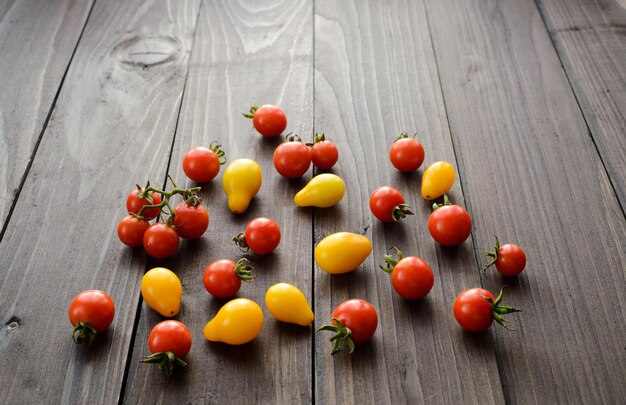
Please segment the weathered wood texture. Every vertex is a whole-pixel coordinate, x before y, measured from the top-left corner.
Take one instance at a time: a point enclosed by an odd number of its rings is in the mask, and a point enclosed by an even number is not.
[[[2,52],[0,61],[0,231],[4,225],[50,110],[92,5],[92,1],[82,1],[58,0],[48,1],[25,0],[21,1],[0,1],[0,48]]]
[[[575,93],[585,118],[621,204],[622,210],[626,208],[626,11],[626,3],[615,0],[538,0],[539,7]]]
[[[116,238],[116,224],[125,214],[124,198],[138,180],[164,178],[182,92],[192,37],[199,7],[199,1],[144,2],[123,0],[97,2],[76,53],[49,124],[0,247],[0,316],[3,327],[0,334],[0,397],[7,403],[115,403],[119,396],[139,299],[139,282],[145,267],[145,253],[125,248]],[[99,288],[109,292],[116,304],[116,316],[111,329],[90,348],[75,346],[69,337],[71,330],[67,317],[67,308],[72,298],[81,290]]]
[[[527,269],[517,280],[504,280],[493,270],[486,276],[486,284],[492,291],[507,283],[508,303],[525,311],[510,318],[515,332],[499,329],[496,334],[501,354],[506,396],[512,403],[618,403],[626,397],[626,353],[624,349],[626,297],[626,234],[624,217],[572,91],[535,3],[531,1],[475,1],[466,2],[446,1],[427,1],[427,8],[443,92],[466,199],[474,219],[477,254],[492,247],[494,232],[505,241],[517,242],[526,249],[528,260]]]
[[[315,3],[315,132],[324,133],[338,145],[340,156],[338,166],[332,170],[346,181],[347,191],[343,201],[336,207],[316,210],[314,216],[315,242],[334,232],[347,231],[364,234],[373,241],[373,253],[356,272],[340,276],[332,276],[315,268],[315,296],[316,328],[328,322],[333,309],[345,299],[362,298],[372,303],[379,312],[379,327],[371,343],[359,345],[352,356],[342,353],[331,357],[328,334],[315,336],[316,400],[325,403],[498,403],[503,401],[491,335],[464,334],[456,324],[451,312],[452,302],[460,290],[480,285],[478,266],[474,256],[471,238],[457,249],[442,249],[435,244],[426,229],[431,204],[421,199],[420,180],[423,169],[411,174],[400,174],[389,162],[388,151],[390,145],[400,131],[417,132],[426,150],[426,165],[438,160],[455,160],[423,3],[410,1],[370,2],[324,0]],[[421,302],[409,302],[398,296],[392,289],[389,275],[378,268],[390,246],[398,246],[405,254],[420,256],[430,264],[435,274],[435,284],[429,296]],[[416,215],[395,224],[384,225],[371,215],[368,203],[371,192],[382,185],[396,186],[415,209]],[[450,195],[456,202],[463,204],[462,190],[457,182]]]
[[[181,164],[185,152],[194,146],[207,145],[214,139],[223,144],[229,163],[238,158],[252,158],[263,168],[263,182],[261,190],[246,213],[239,215],[230,214],[221,184],[222,170],[216,179],[203,187],[203,204],[208,208],[211,220],[207,234],[199,241],[183,243],[176,257],[161,264],[177,272],[183,284],[183,307],[177,318],[189,327],[193,337],[188,369],[168,381],[157,368],[138,363],[141,357],[149,353],[147,339],[150,331],[162,318],[144,303],[136,336],[124,403],[307,403],[312,401],[311,352],[312,328],[278,323],[265,308],[265,293],[268,287],[279,282],[288,282],[299,287],[311,302],[312,286],[311,257],[312,235],[312,210],[295,208],[292,198],[305,181],[288,181],[277,174],[272,163],[273,151],[281,140],[265,140],[252,128],[251,121],[241,116],[252,104],[269,103],[282,106],[288,118],[288,129],[309,138],[312,132],[312,2],[308,0],[267,2],[260,6],[255,1],[237,2],[225,1],[204,1],[192,54],[192,59],[169,173],[183,185],[186,179]],[[204,326],[228,300],[218,300],[208,294],[202,282],[205,266],[218,259],[236,260],[244,255],[255,268],[257,279],[251,283],[244,283],[236,297],[250,298],[263,307],[265,320],[261,335],[251,343],[239,347],[206,341],[203,335]],[[280,224],[283,239],[275,252],[266,256],[242,253],[229,238],[244,230],[248,221],[261,216],[273,218]]]

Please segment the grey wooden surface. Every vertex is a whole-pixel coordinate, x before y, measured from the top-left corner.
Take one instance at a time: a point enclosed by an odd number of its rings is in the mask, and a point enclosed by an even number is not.
[[[625,399],[626,225],[624,214],[624,93],[624,7],[616,0],[333,1],[329,0],[55,1],[0,0],[0,217],[7,230],[0,237],[0,403],[311,403],[621,403]],[[219,176],[201,192],[211,218],[208,233],[198,242],[182,242],[176,257],[163,261],[148,259],[141,249],[127,249],[116,239],[116,224],[124,215],[124,198],[137,181],[164,184],[167,173],[188,186],[180,166],[186,149],[216,140],[224,145],[229,161],[241,157],[256,158],[263,170],[263,187],[247,213],[236,217],[228,211]],[[284,237],[276,253],[262,258],[249,255],[259,279],[243,286],[238,296],[252,298],[264,307],[265,323],[258,340],[238,348],[204,341],[203,327],[225,301],[211,299],[202,286],[203,268],[213,260],[243,255],[229,239],[258,215],[277,219]],[[299,210],[291,203],[294,194],[313,174],[312,169],[302,180],[286,181],[277,175],[270,160],[277,141],[262,140],[240,114],[254,103],[276,103],[285,109],[291,130],[310,140],[314,132],[323,132],[339,145],[340,159],[333,171],[345,179],[348,194],[336,208]],[[468,208],[475,224],[471,238],[455,250],[437,246],[426,231],[430,205],[419,196],[420,173],[401,175],[388,163],[388,147],[399,131],[417,132],[426,149],[425,164],[442,159],[454,163],[458,176],[450,197]],[[145,270],[158,265],[169,267],[180,275],[185,293],[179,319],[189,326],[194,339],[188,369],[168,380],[138,360],[147,352],[147,333],[161,318],[141,302],[138,284]],[[464,333],[455,323],[450,306],[460,290],[481,285],[494,291],[506,283],[507,302],[524,310],[510,316],[512,331],[495,328],[484,334]],[[314,333],[343,299],[366,298],[378,309],[380,326],[371,342],[358,347],[354,355],[331,355],[326,334]],[[108,290],[117,305],[114,325],[90,349],[71,343],[67,307],[75,294],[90,287]],[[394,245],[429,262],[435,274],[435,287],[423,302],[408,303],[392,292],[389,276],[377,268],[386,250]],[[323,236],[338,231],[360,232],[372,239],[374,250],[362,267],[350,275],[330,276],[314,266],[311,250]],[[312,328],[287,327],[273,320],[263,304],[266,288],[280,280],[299,285],[315,309],[316,320]],[[527,270],[515,281],[480,271],[494,233],[525,248],[528,258]],[[383,225],[368,212],[370,191],[381,185],[397,186],[417,213],[400,224]]]

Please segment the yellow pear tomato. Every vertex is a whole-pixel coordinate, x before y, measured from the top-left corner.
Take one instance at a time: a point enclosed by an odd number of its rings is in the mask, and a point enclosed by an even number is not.
[[[295,195],[294,200],[295,205],[302,207],[307,207],[312,206],[322,208],[327,208],[335,205],[341,201],[345,193],[345,184],[339,176],[333,174],[325,173],[314,177],[306,186]]]
[[[346,232],[340,232],[329,235],[319,242],[315,249],[314,253],[315,261],[322,270],[332,274],[340,274],[349,272],[354,270],[365,260],[372,250],[372,246],[370,240],[366,237],[362,235]]]
[[[259,305],[251,300],[243,298],[239,298],[230,301],[223,306],[212,320],[207,323],[204,329],[204,335],[207,340],[222,342],[233,345],[239,345],[247,343],[251,341],[260,333],[263,322],[263,313]]]
[[[424,199],[429,200],[435,199],[447,193],[454,183],[455,177],[455,172],[453,167],[450,163],[443,161],[431,163],[424,172],[422,178],[421,192]]]
[[[141,288],[142,297],[149,307],[166,317],[170,317],[174,316],[179,312],[182,293],[182,285],[177,275],[168,269],[162,267],[158,267],[150,270],[142,277]]]
[[[260,189],[262,181],[262,171],[259,165],[255,161],[248,159],[238,159],[229,164],[224,173],[222,183],[224,191],[228,198],[228,205],[231,212],[238,214],[242,213],[246,211],[253,197],[257,194]]]
[[[270,287],[267,292],[265,297],[266,305],[271,314],[278,320],[283,322],[294,323],[303,326],[308,326],[313,322],[314,318],[313,312],[309,306],[305,296],[298,288],[293,285],[286,283],[279,283]]]

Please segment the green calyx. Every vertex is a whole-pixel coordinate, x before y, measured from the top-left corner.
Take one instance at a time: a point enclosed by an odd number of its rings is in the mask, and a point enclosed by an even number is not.
[[[504,287],[502,287],[496,299],[495,300],[489,297],[481,297],[489,302],[492,306],[492,312],[494,320],[503,327],[508,330],[507,321],[501,316],[503,315],[516,312],[521,312],[521,310],[508,306],[500,305],[500,304],[504,297],[503,293]]]
[[[392,218],[394,222],[404,218],[408,215],[414,215],[414,212],[412,212],[412,208],[410,205],[406,204],[400,204],[396,206],[395,206],[392,211]]]
[[[434,203],[432,207],[432,210],[435,211],[435,210],[444,206],[447,206],[452,205],[452,204],[447,195],[448,194],[444,194],[444,199],[443,203]]]
[[[231,238],[243,253],[249,251],[249,247],[246,241],[244,232],[242,232],[237,235]]]
[[[329,339],[333,344],[331,354],[335,354],[340,351],[344,344],[347,346],[349,355],[354,352],[355,346],[352,340],[351,335],[351,330],[343,325],[341,321],[337,318],[331,318],[334,324],[330,324],[324,325],[318,329],[318,332],[323,331],[329,331],[333,332]]]
[[[326,140],[325,135],[326,134],[318,134],[316,133],[315,135],[312,143],[306,143],[307,146],[311,147],[316,143],[322,142]]]
[[[235,272],[239,279],[245,282],[249,282],[254,281],[255,277],[252,272],[253,268],[252,266],[248,265],[248,259],[242,258],[237,261],[236,265]]]
[[[87,342],[88,346],[92,344],[97,334],[96,330],[87,323],[83,322],[78,322],[71,335],[73,341],[77,344],[81,344]]]
[[[256,105],[254,105],[250,107],[249,113],[242,113],[243,116],[247,118],[252,119],[254,116],[259,107]]]
[[[389,249],[395,249],[395,257],[389,254],[382,256],[386,264],[385,266],[379,265],[381,269],[389,274],[392,274],[395,267],[398,262],[404,258],[403,253],[396,247],[394,246]]]
[[[142,363],[157,364],[158,368],[164,372],[169,379],[173,373],[175,363],[176,364],[182,367],[186,367],[187,363],[181,359],[175,356],[173,352],[160,352],[144,357]]]
[[[217,155],[219,162],[220,165],[224,165],[226,163],[226,159],[224,150],[222,149],[222,145],[220,144],[216,141],[212,141],[209,146],[210,151],[211,150]]]
[[[394,140],[394,142],[399,141],[397,140],[405,139],[410,137],[407,133],[403,132],[402,131]],[[411,137],[415,138],[417,135],[417,133],[416,133]]]
[[[489,257],[491,258],[489,262],[484,266],[483,270],[487,270],[490,267],[494,265],[497,261],[499,254],[500,243],[498,237],[494,235],[496,243],[494,252],[485,252],[485,256]]]

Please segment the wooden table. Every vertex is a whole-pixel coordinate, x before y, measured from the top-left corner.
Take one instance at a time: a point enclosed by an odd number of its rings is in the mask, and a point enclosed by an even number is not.
[[[0,0],[0,348],[0,403],[451,403],[624,403],[626,399],[626,97],[625,8],[622,0],[416,0],[370,1],[292,0],[286,1]],[[190,147],[221,141],[229,159],[254,158],[263,167],[263,186],[249,211],[239,217],[229,213],[219,177],[201,190],[211,217],[210,231],[199,241],[183,243],[174,258],[162,261],[147,258],[142,249],[125,248],[116,237],[116,224],[125,214],[124,198],[136,183],[164,184],[167,174],[187,186],[180,161]],[[224,302],[209,298],[201,282],[203,268],[213,260],[242,255],[229,239],[257,216],[272,216],[281,226],[284,235],[278,251],[264,258],[246,254],[258,271],[258,278],[238,294],[263,304],[266,287],[283,280],[303,289],[318,318],[310,329],[277,323],[268,313],[260,337],[241,348],[205,342],[201,330]],[[291,130],[310,140],[315,132],[323,132],[339,146],[340,162],[333,170],[348,184],[346,198],[332,209],[297,209],[292,196],[314,173],[290,182],[277,175],[270,160],[278,141],[262,140],[240,114],[256,102],[282,105]],[[475,223],[472,236],[459,248],[445,249],[434,243],[426,228],[430,204],[419,197],[422,170],[404,176],[391,167],[387,154],[390,143],[400,131],[416,132],[426,149],[426,164],[442,159],[454,163],[458,176],[450,197],[468,209]],[[138,360],[147,353],[147,335],[161,318],[140,300],[141,274],[158,264],[173,269],[181,278],[185,292],[179,319],[189,326],[194,340],[187,369],[169,380]],[[313,333],[341,301],[353,297],[367,299],[380,311],[379,327],[371,343],[359,345],[354,355],[331,355],[327,335]],[[450,306],[462,289],[479,286],[495,291],[508,284],[506,301],[524,312],[509,316],[512,332],[496,326],[484,334],[465,333],[456,325]],[[92,287],[108,291],[116,303],[115,323],[90,349],[72,344],[66,307],[78,292]],[[422,302],[406,302],[392,291],[388,275],[376,268],[391,245],[425,259],[435,271],[435,287]],[[312,249],[321,238],[339,230],[368,235],[374,246],[373,254],[352,274],[332,277],[314,266]],[[483,251],[492,248],[494,234],[523,246],[529,259],[526,271],[515,280],[503,280],[495,270],[482,274]],[[378,185],[398,186],[417,213],[400,224],[383,225],[370,214],[367,197]]]

